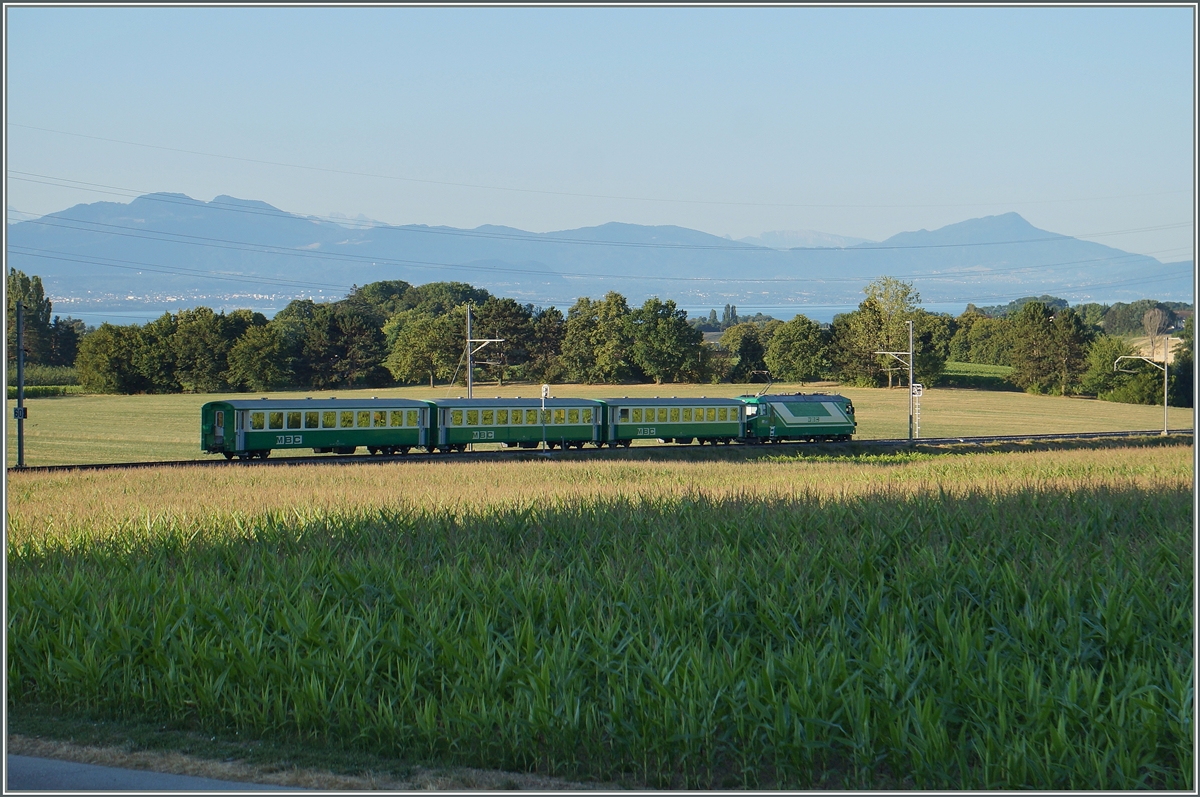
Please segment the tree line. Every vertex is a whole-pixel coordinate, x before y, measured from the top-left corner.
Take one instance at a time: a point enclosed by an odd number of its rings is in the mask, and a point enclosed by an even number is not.
[[[85,390],[115,393],[263,391],[291,388],[329,390],[407,384],[465,383],[466,306],[471,305],[473,337],[500,339],[480,352],[473,376],[479,381],[580,383],[808,381],[831,380],[858,386],[899,386],[907,380],[907,367],[883,352],[908,351],[908,321],[912,321],[915,381],[935,385],[947,361],[1011,366],[1010,382],[1029,392],[1068,395],[1086,393],[1113,400],[1152,404],[1162,400],[1160,372],[1146,365],[1133,374],[1112,372],[1113,359],[1133,352],[1126,340],[1104,330],[1110,313],[1121,319],[1143,310],[1142,304],[1068,307],[1060,300],[1023,299],[1008,312],[988,315],[971,306],[958,317],[926,311],[911,283],[885,276],[868,284],[857,310],[839,315],[826,327],[799,314],[787,322],[760,315],[747,319],[728,304],[722,317],[691,319],[671,301],[653,297],[636,307],[615,291],[600,299],[580,298],[568,311],[522,303],[458,281],[414,285],[396,279],[355,287],[344,299],[328,302],[295,299],[271,319],[246,309],[220,313],[204,306],[168,314],[143,325],[103,324],[93,330],[72,319],[53,318],[39,279],[14,271],[9,276],[9,341],[14,352],[12,308],[17,297],[26,302],[26,347],[30,364],[73,365]],[[1185,347],[1172,366],[1172,403],[1191,406],[1192,319],[1184,328]],[[1142,328],[1157,336],[1177,322],[1173,307],[1146,301]],[[704,331],[722,331],[716,345],[704,342]]]

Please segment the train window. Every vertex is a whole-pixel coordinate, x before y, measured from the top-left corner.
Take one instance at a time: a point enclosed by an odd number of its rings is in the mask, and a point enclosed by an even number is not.
[[[451,410],[451,426],[463,426],[463,410]]]
[[[309,429],[315,429],[319,427],[319,412],[307,411],[304,415],[304,428]]]
[[[302,413],[299,411],[290,411],[286,413],[287,429],[298,429],[302,427]]]
[[[584,408],[582,411],[582,422],[585,424],[593,424],[593,408]]]
[[[634,408],[632,411],[632,422],[637,423],[642,423],[642,414],[643,412],[641,408]]]
[[[387,427],[387,412],[382,410],[373,411],[372,420],[372,427]]]
[[[495,425],[495,414],[494,410],[483,410],[481,424],[487,426],[491,426]]]
[[[538,410],[526,410],[525,415],[525,420],[526,424],[533,425],[538,423]]]
[[[340,414],[340,419],[339,426],[342,428],[354,428],[354,411],[342,411]]]
[[[565,418],[565,411],[562,409],[554,409],[554,424],[564,424],[566,419]]]
[[[512,424],[517,425],[522,425],[524,421],[524,412],[520,409],[514,409],[511,413],[512,421],[511,419]]]
[[[506,409],[496,410],[496,425],[507,425],[509,421],[508,420],[509,411]]]
[[[400,427],[404,425],[404,415],[403,411],[397,410],[392,410],[390,413],[390,426],[395,427]]]
[[[322,427],[327,429],[336,428],[337,426],[337,413],[334,411],[324,411],[321,415]]]
[[[540,410],[540,421],[542,425],[550,424],[551,420],[551,410]]]
[[[723,422],[728,420],[728,411],[726,407],[722,407],[717,410],[717,419]],[[712,410],[709,411],[712,412]]]
[[[467,425],[479,425],[479,410],[466,410],[466,421]]]
[[[579,424],[579,409],[569,409],[568,412],[567,422],[570,424]]]
[[[670,422],[678,422],[680,419],[680,408],[670,408]]]
[[[224,411],[217,411],[215,414],[215,426],[219,429],[223,430],[224,426]]]
[[[283,429],[284,413],[282,412],[269,412],[269,429]]]
[[[667,412],[666,408],[659,408],[657,411],[657,420],[661,422],[665,422],[667,418]],[[647,408],[646,417],[647,422],[653,422],[655,419],[655,412],[654,408]]]
[[[250,425],[252,430],[260,430],[264,429],[265,419],[265,414],[262,412],[251,412],[251,423]]]
[[[407,410],[407,425],[411,427],[415,427],[419,426],[419,416],[417,410]]]
[[[623,423],[629,423],[630,411],[628,408],[620,408],[618,416],[618,422]],[[639,415],[640,417],[640,411],[635,411]]]
[[[717,420],[717,409],[711,407],[706,409],[706,417],[707,421],[711,422]],[[722,420],[726,419],[722,416]]]
[[[756,416],[759,408],[755,405],[746,405],[746,414],[747,418]],[[733,411],[736,412],[736,410]],[[733,419],[736,420],[736,418]]]
[[[682,408],[682,420],[685,422],[690,422],[692,419],[692,408]]]
[[[359,410],[357,413],[357,428],[370,428],[371,413],[367,410]]]

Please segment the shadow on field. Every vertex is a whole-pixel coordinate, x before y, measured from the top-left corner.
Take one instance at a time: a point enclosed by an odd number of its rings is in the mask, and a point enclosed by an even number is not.
[[[678,461],[710,462],[813,461],[860,461],[864,464],[894,464],[933,457],[988,453],[1006,453],[1056,451],[1095,451],[1137,448],[1192,447],[1194,435],[1173,435],[1168,437],[1156,436],[1066,440],[1040,440],[974,443],[932,444],[917,442],[910,445],[876,442],[863,440],[840,443],[776,444],[769,445],[716,447],[697,446],[588,450],[581,452],[554,452],[532,455],[539,458],[569,460],[602,458],[623,461],[673,462]]]

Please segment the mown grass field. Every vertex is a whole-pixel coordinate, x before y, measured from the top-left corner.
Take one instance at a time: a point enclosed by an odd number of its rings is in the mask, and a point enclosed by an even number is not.
[[[201,404],[217,397],[207,395],[121,396],[92,395],[28,400],[30,417],[26,424],[26,465],[189,459],[211,457],[199,451],[199,417]],[[925,437],[1090,431],[1143,430],[1162,428],[1161,408],[990,391],[929,389],[921,400],[921,435]],[[906,437],[907,433],[907,391],[898,390],[778,385],[772,391],[818,390],[843,393],[854,401],[859,422],[858,439]],[[733,396],[760,391],[762,385],[660,385],[599,386],[567,385],[554,387],[554,395],[599,398],[616,395],[647,396]],[[463,395],[466,389],[441,387],[384,389],[327,393],[278,393],[271,396],[397,396],[429,398]],[[537,396],[541,386],[524,385],[497,387],[488,385],[476,388],[475,396]],[[1194,418],[1190,409],[1171,408],[1171,428],[1192,428]],[[15,423],[8,423],[7,463],[10,468],[16,461]]]
[[[321,749],[657,787],[1193,788],[1192,447],[1174,440],[1114,444],[853,455],[847,447],[795,455],[734,449],[600,460],[583,456],[505,463],[443,461],[328,467],[145,470],[125,472],[8,475],[9,716],[56,710],[195,727],[222,739],[290,739]]]

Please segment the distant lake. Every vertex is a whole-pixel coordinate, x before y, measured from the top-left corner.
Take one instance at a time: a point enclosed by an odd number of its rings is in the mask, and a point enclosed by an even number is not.
[[[831,323],[835,315],[855,311],[859,304],[829,305],[812,304],[808,305],[793,304],[779,305],[740,304],[736,305],[738,316],[752,316],[760,312],[778,319],[786,321],[801,314],[814,321],[825,323]],[[947,313],[956,317],[966,310],[966,302],[938,303],[921,304],[922,308],[932,313]],[[723,305],[717,308],[684,306],[689,318],[708,316],[711,309],[715,309],[719,320],[724,309]]]

